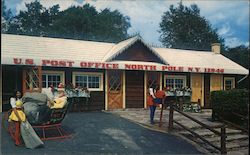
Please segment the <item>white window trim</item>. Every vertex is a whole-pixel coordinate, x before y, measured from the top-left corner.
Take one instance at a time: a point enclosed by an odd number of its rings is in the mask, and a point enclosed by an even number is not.
[[[186,87],[186,78],[188,78],[184,75],[164,75],[164,87],[166,87],[166,80],[167,78],[176,79],[183,79],[183,86]]]
[[[97,72],[73,72],[72,75],[72,81],[74,82],[72,82],[75,86],[76,80],[75,79],[76,75],[91,75],[100,76],[100,82],[99,80],[100,84],[100,87],[98,88],[88,88],[88,90],[93,91],[103,91],[103,73]]]
[[[232,89],[236,88],[235,87],[235,77],[224,77],[224,90],[226,90],[226,80],[232,80]]]
[[[65,85],[65,72],[63,71],[54,71],[46,70],[42,70],[42,76],[43,74],[52,75],[59,74],[61,77],[62,84]],[[44,86],[43,88],[45,88]]]

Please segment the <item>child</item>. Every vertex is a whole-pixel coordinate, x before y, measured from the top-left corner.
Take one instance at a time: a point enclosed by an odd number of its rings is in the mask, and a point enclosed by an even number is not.
[[[16,146],[20,146],[21,145],[20,130],[20,126],[21,122],[25,122],[26,121],[26,117],[24,111],[23,113],[22,105],[23,105],[22,101],[18,100],[17,100],[15,104],[16,106],[15,110],[12,111],[9,117],[9,121],[13,121],[15,125],[15,144]]]

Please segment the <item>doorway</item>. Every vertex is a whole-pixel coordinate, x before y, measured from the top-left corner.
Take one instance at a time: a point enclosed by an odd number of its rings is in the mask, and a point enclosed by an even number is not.
[[[143,108],[144,106],[144,72],[142,71],[126,71],[126,108]]]
[[[210,99],[210,74],[204,74],[204,108],[211,108]]]
[[[122,85],[123,87],[122,78],[122,71],[118,70],[110,70],[107,72],[108,82],[108,89],[107,87],[108,93],[108,109],[119,109],[123,108],[123,92]]]

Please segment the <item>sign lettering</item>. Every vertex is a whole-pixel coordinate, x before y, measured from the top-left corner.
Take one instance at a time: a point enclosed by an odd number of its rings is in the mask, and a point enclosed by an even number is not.
[[[122,63],[102,62],[92,62],[80,61],[62,60],[58,60],[42,59],[37,60],[26,58],[27,59],[19,58],[13,58],[11,64],[18,65],[35,65],[42,66],[63,67],[78,67],[85,68],[106,69],[113,69],[132,70],[136,70],[157,71],[163,71],[180,72],[184,72],[211,73],[224,73],[224,69],[220,68],[210,68],[192,67],[174,66],[160,65],[136,64]]]

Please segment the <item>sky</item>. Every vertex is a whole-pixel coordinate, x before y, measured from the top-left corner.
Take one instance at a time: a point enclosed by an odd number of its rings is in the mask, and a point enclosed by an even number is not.
[[[140,34],[145,42],[157,46],[162,46],[161,42],[159,41],[160,33],[158,32],[159,28],[159,23],[161,22],[161,18],[164,12],[168,11],[171,4],[177,6],[180,0],[112,0],[39,0],[42,5],[47,8],[57,4],[60,6],[60,11],[64,10],[73,5],[77,6],[81,6],[87,3],[93,6],[95,6],[98,11],[108,8],[112,10],[119,10],[122,14],[130,17],[131,28],[129,28],[128,32],[129,34],[140,33]],[[249,0],[182,0],[183,5],[188,6],[192,4],[196,4],[200,9],[200,14],[207,19],[212,26],[213,29],[217,29],[218,34],[224,38],[226,46],[231,47],[235,47],[243,44],[244,45],[249,46]],[[22,10],[26,10],[25,3],[29,3],[36,0],[5,0],[6,5],[7,9],[11,9],[13,13],[18,14]]]

